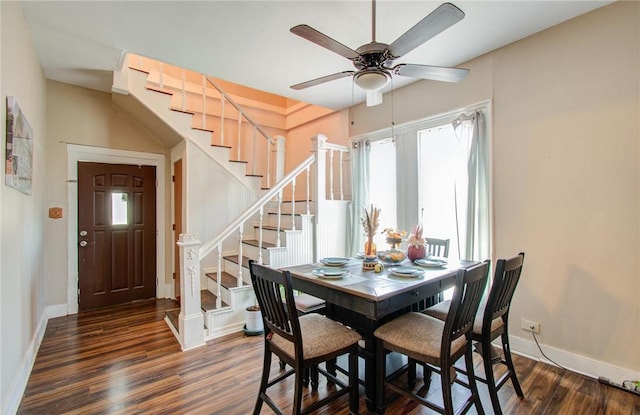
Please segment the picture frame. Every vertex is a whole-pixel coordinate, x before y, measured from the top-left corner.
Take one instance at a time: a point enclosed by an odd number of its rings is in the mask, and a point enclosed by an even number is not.
[[[5,167],[5,184],[25,194],[32,195],[33,155],[33,131],[26,117],[20,108],[15,98],[7,95],[6,102],[6,140],[5,144],[6,148]]]

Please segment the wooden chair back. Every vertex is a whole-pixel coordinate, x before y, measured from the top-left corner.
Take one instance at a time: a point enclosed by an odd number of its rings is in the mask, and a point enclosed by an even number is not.
[[[449,355],[448,351],[452,342],[463,335],[470,335],[476,314],[478,310],[482,295],[486,286],[488,278],[489,265],[490,261],[488,260],[466,269],[459,270],[456,277],[456,284],[449,311],[445,323],[443,338],[443,355]]]
[[[441,257],[447,258],[449,254],[449,250],[450,240],[448,239],[443,239],[425,237],[426,244],[425,247],[427,253],[431,254],[432,256]]]
[[[513,296],[521,275],[525,253],[521,252],[515,257],[508,259],[499,259],[497,263],[492,285],[487,301],[487,303],[483,317],[483,329],[490,330],[492,321],[498,317],[502,317],[505,325],[507,324],[508,314]]]
[[[265,329],[265,339],[269,341],[274,333],[294,343],[297,356],[302,356],[302,346],[301,331],[292,288],[291,275],[287,270],[283,272],[258,264],[254,260],[249,260],[249,265],[252,283],[257,300],[260,307]]]

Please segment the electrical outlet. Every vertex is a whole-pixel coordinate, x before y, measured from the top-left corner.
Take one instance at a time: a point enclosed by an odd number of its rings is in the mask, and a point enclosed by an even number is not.
[[[524,330],[536,333],[540,333],[540,323],[538,322],[522,319],[521,322],[521,328]]]

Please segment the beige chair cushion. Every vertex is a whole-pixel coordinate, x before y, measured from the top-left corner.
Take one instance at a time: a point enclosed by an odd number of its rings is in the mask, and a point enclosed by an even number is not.
[[[399,352],[416,359],[425,362],[435,365],[439,365],[443,330],[444,330],[444,322],[435,318],[421,313],[412,312],[400,316],[378,328],[374,333],[375,336],[385,342],[385,347],[391,350]],[[466,338],[463,336],[454,341],[451,346],[451,354],[453,355],[466,345]]]
[[[445,321],[450,307],[451,301],[447,300],[439,303],[425,310],[424,313],[440,320]],[[475,334],[480,335],[482,331],[482,322],[484,313],[486,306],[486,302],[484,299],[480,305],[474,321],[473,332]],[[502,318],[495,318],[491,324],[491,331],[492,333],[504,325]]]
[[[330,354],[334,352],[345,348],[356,343],[361,339],[360,335],[356,332],[326,317],[316,313],[312,313],[300,317],[299,320],[302,333],[303,353],[303,359],[307,360]],[[294,344],[278,335],[273,335],[271,342],[286,353],[293,359],[295,356]]]
[[[306,313],[320,309],[324,307],[326,303],[325,300],[318,298],[308,294],[304,293],[294,297],[295,301],[296,309],[304,313]]]

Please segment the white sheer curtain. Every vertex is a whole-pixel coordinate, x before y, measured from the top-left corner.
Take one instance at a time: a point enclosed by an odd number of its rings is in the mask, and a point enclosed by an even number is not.
[[[363,214],[363,210],[366,206],[369,200],[369,167],[370,145],[368,139],[363,139],[352,142],[352,199],[350,225],[350,234],[347,246],[349,250],[348,255],[352,256],[363,249],[365,240],[360,219]]]
[[[459,244],[458,248],[461,258],[476,260],[482,260],[490,258],[490,223],[489,200],[489,148],[484,117],[481,111],[478,110],[469,115],[463,114],[452,122],[453,127],[457,137],[462,143],[469,143],[469,153],[466,168],[466,185],[456,186],[456,215],[458,238]]]

